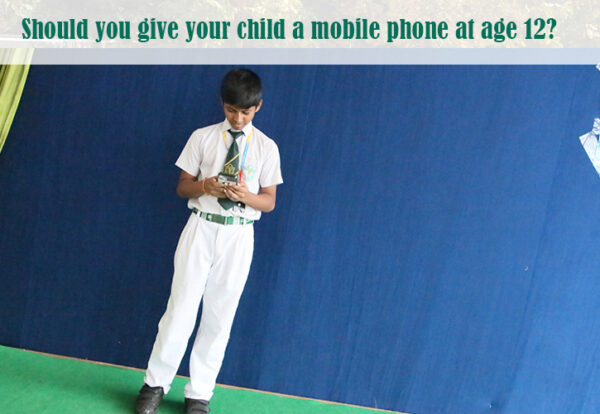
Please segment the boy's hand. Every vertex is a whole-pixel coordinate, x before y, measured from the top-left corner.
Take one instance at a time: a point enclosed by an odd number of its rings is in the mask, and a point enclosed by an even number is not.
[[[225,184],[218,182],[218,177],[216,176],[206,178],[204,184],[205,194],[206,194],[220,198],[226,198],[226,193],[224,192]]]
[[[234,185],[228,184],[224,185],[224,192],[225,196],[231,200],[236,202],[241,201],[243,202],[245,197],[249,193],[245,182],[241,181],[240,183]]]

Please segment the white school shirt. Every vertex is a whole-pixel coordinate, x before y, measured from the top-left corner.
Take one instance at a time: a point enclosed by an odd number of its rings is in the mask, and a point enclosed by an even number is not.
[[[232,126],[226,121],[195,130],[191,135],[175,164],[184,171],[196,177],[200,180],[218,175],[223,168],[229,147],[234,139],[228,131]],[[248,149],[243,168],[243,176],[249,191],[255,194],[262,188],[283,183],[280,166],[280,158],[277,144],[250,123],[243,128],[244,135],[237,138],[240,154],[237,160],[240,164],[247,144]],[[218,202],[216,197],[208,195],[203,195],[196,198],[190,198],[188,202],[188,208],[219,215],[241,217],[251,220],[259,220],[261,212],[249,206],[242,208],[235,206],[227,211]]]

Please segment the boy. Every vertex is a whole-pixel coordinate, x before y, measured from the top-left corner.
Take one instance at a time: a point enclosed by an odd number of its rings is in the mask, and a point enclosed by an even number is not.
[[[175,164],[182,170],[177,187],[177,195],[188,199],[188,206],[192,212],[180,238],[175,255],[172,288],[166,311],[159,324],[159,331],[149,360],[144,384],[136,400],[136,414],[155,414],[163,396],[169,389],[186,349],[189,337],[193,331],[200,302],[203,298],[202,314],[199,329],[190,356],[190,381],[185,388],[186,414],[204,414],[209,412],[208,405],[224,355],[236,309],[249,271],[253,250],[253,221],[258,220],[262,212],[271,212],[275,206],[277,185],[282,183],[279,154],[276,144],[253,126],[252,121],[262,104],[262,87],[260,78],[250,70],[238,69],[226,73],[221,85],[221,101],[226,119],[221,123],[202,128],[193,132]]]

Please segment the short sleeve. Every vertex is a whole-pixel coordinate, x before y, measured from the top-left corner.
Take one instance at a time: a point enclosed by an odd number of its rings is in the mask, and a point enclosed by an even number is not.
[[[201,137],[199,131],[194,131],[188,140],[185,146],[175,164],[178,167],[189,174],[197,177],[200,171],[201,156],[199,146]]]
[[[283,181],[281,172],[279,151],[277,145],[273,142],[269,149],[265,158],[259,179],[259,183],[261,187],[268,187],[281,184]]]

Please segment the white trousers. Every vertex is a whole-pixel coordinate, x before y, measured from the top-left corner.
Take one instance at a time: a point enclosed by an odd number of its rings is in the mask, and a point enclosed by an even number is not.
[[[174,261],[174,273],[170,296],[166,311],[159,323],[159,329],[148,364],[145,381],[150,387],[161,386],[167,393],[176,374],[195,324],[200,303],[203,298],[202,314],[197,335],[191,352],[190,363],[190,381],[185,388],[186,398],[210,400],[223,359],[235,313],[246,281],[252,259],[254,240],[253,225],[222,225],[206,221],[195,214],[191,214],[178,243]]]

